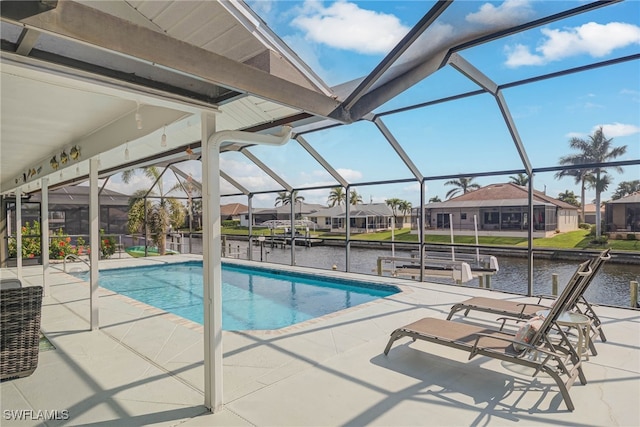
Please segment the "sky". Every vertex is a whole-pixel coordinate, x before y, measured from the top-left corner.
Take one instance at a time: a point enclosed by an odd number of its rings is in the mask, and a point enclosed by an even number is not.
[[[640,160],[640,62],[636,60],[532,84],[506,88],[502,92],[533,168],[558,166],[560,157],[576,153],[569,146],[570,138],[586,139],[601,126],[614,147],[627,146],[627,152],[616,160]],[[288,46],[331,87],[368,75],[435,3],[424,1],[260,1],[246,2]],[[633,0],[595,10],[460,51],[460,55],[495,83],[504,84],[640,52],[640,1]],[[523,164],[494,96],[485,94],[383,117],[383,121],[425,177],[438,177],[459,174],[523,169]],[[352,184],[411,178],[411,174],[372,122],[358,123],[304,135],[308,142]],[[487,28],[516,23],[550,15],[588,2],[508,0],[499,2],[455,1],[422,37],[420,52],[407,52],[408,59],[427,54],[432,47],[458,37],[465,31],[475,34]],[[250,149],[254,154],[296,188],[336,184],[332,178],[294,140],[283,147],[257,147]],[[445,66],[376,109],[377,113],[475,90],[479,87],[450,66]],[[221,169],[252,191],[281,188],[240,153],[225,153],[221,158]],[[419,186],[414,183],[354,186],[366,204],[397,197],[419,206]],[[581,193],[571,178],[555,179],[552,173],[539,173],[534,178],[535,188],[555,197],[566,190]],[[640,165],[626,166],[622,174],[610,169],[612,183],[603,195],[604,201],[614,192],[619,182],[640,179]],[[443,200],[450,187],[444,184],[446,179],[428,180],[426,199],[437,196]],[[325,204],[330,190],[301,191],[306,202]],[[127,187],[115,176],[110,189],[127,193],[132,186],[145,185],[141,174]],[[255,195],[253,207],[273,207],[276,194]],[[511,174],[474,179],[480,185],[509,181]],[[201,176],[198,162],[190,162],[183,168],[197,179]],[[239,192],[226,182],[221,183],[222,194],[233,194]],[[246,197],[224,197],[221,203],[246,202]],[[595,197],[595,191],[589,189],[585,198],[589,204]]]

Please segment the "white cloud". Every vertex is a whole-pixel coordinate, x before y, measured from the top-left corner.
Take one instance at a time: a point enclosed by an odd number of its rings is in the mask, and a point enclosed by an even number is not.
[[[634,44],[640,44],[640,27],[632,24],[613,22],[606,24],[591,22],[581,26],[562,30],[546,28],[541,29],[544,38],[533,54],[529,47],[520,44],[506,48],[508,58],[505,64],[510,67],[517,67],[525,65],[542,65],[572,56],[585,54],[598,58],[609,54],[614,50]]]
[[[602,126],[605,137],[608,138],[620,137],[632,135],[640,132],[640,127],[632,124],[626,124],[615,122],[616,123],[604,124],[599,124],[593,127],[590,134],[588,135],[584,133],[576,132],[571,132],[564,135],[568,138],[578,138],[583,139],[587,138],[591,135]]]
[[[634,101],[636,102],[640,102],[640,91],[636,90],[628,89],[623,89],[620,93],[623,95],[628,96]]]
[[[521,44],[518,44],[514,46],[505,46],[505,50],[507,57],[506,65],[513,68],[525,65],[544,65],[545,61],[542,57],[532,54],[529,50],[529,48]]]
[[[594,131],[601,127],[603,128],[603,132],[606,138],[611,138],[632,135],[640,132],[640,127],[630,124],[625,124],[616,122],[611,124],[604,124],[596,126],[591,130]]]
[[[367,54],[383,54],[389,52],[409,30],[409,27],[404,26],[396,16],[364,9],[353,3],[345,1],[338,1],[325,8],[321,2],[313,1],[306,1],[300,15],[292,20],[292,24],[305,32],[307,40],[325,44],[332,47]]]
[[[363,174],[359,171],[354,170],[350,169],[342,169],[340,168],[335,170],[348,182],[353,182],[358,180],[362,178]]]
[[[486,25],[496,26],[505,25],[511,25],[515,22],[523,21],[533,15],[534,11],[530,6],[530,0],[506,0],[498,6],[488,3],[482,5],[477,12],[468,14],[465,18],[468,22]]]
[[[569,139],[576,138],[584,138],[585,136],[585,134],[584,133],[576,132],[570,132],[566,134],[565,137]]]

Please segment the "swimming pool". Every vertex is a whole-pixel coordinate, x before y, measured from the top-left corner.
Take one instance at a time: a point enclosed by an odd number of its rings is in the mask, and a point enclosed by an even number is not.
[[[396,287],[339,279],[330,279],[308,274],[284,272],[279,270],[256,268],[222,264],[223,330],[262,330],[277,329],[391,295],[400,291]],[[100,286],[198,323],[203,324],[203,262],[187,262],[152,266],[101,270],[99,274]],[[88,281],[88,272],[75,275]]]

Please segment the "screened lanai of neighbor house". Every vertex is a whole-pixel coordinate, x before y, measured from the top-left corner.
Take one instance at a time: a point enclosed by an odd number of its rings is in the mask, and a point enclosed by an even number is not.
[[[126,234],[121,212],[135,189],[122,181],[122,172],[155,165],[163,174],[151,182],[153,189],[180,184],[173,194],[192,204],[193,195],[185,183],[197,183],[197,201],[201,204],[204,324],[204,407],[218,413],[227,401],[223,394],[221,205],[245,205],[249,247],[258,241],[254,212],[264,220],[295,219],[343,233],[344,273],[350,273],[350,251],[358,233],[407,227],[416,238],[414,247],[419,264],[418,280],[423,282],[427,234],[471,232],[475,215],[485,235],[516,233],[527,241],[515,249],[526,261],[525,294],[534,295],[534,238],[577,230],[584,220],[578,204],[567,202],[570,188],[583,202],[608,203],[603,219],[596,215],[597,233],[637,227],[637,220],[622,219],[618,206],[637,211],[637,199],[612,201],[605,196],[620,183],[637,180],[640,175],[639,3],[634,1],[482,2],[452,1],[397,2],[412,12],[390,46],[367,57],[361,71],[344,52],[331,63],[323,62],[323,49],[315,45],[312,55],[260,2],[224,1],[93,1],[45,0],[1,2],[0,266],[5,274],[25,279],[22,256],[9,263],[9,243],[12,238],[21,254],[23,224],[38,217],[43,235],[56,228],[61,195],[82,194],[82,213],[75,222],[91,247],[100,247],[101,232]],[[89,330],[100,330],[102,300],[98,278],[99,250],[88,256]],[[599,130],[612,139],[607,147],[627,147],[615,156],[595,155],[572,159],[571,138],[587,140]],[[530,50],[524,46],[542,35],[550,39],[565,35],[575,54],[554,56],[541,45]],[[40,264],[44,295],[50,295],[54,265],[49,258],[49,239],[42,239]],[[326,198],[335,188],[362,196],[354,206],[330,208]],[[301,13],[297,26],[314,20],[301,14],[325,5],[308,2],[278,2],[289,13]],[[619,35],[621,42],[591,55],[584,45]],[[489,66],[483,58],[508,51],[519,53],[508,63]],[[444,196],[461,181],[481,184],[478,190]],[[411,202],[403,212],[387,207],[390,198]],[[288,203],[273,206],[279,194],[289,195]],[[294,244],[290,245],[289,265],[296,265]],[[511,189],[485,197],[490,188]],[[292,241],[296,238],[296,226],[286,228]],[[338,2],[338,6],[359,8],[356,3]],[[530,61],[534,66],[518,67],[517,61]],[[509,182],[517,176],[527,178],[522,183]],[[294,193],[305,202],[296,204]]]

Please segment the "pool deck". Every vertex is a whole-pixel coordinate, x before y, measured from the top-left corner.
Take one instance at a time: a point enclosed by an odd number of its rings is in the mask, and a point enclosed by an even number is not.
[[[100,330],[89,331],[89,294],[87,284],[56,269],[50,277],[50,293],[43,301],[42,329],[56,349],[40,352],[39,365],[33,376],[1,382],[2,426],[60,425],[125,426],[159,425],[164,426],[458,426],[510,425],[639,426],[640,418],[640,310],[596,307],[609,341],[595,343],[599,353],[583,363],[588,385],[577,382],[570,391],[576,410],[568,411],[553,380],[514,374],[498,361],[480,357],[467,362],[468,354],[448,347],[403,339],[398,341],[387,356],[382,355],[391,330],[426,316],[445,318],[452,304],[472,296],[488,295],[498,298],[525,300],[533,299],[479,289],[416,282],[389,278],[379,280],[399,285],[405,292],[277,331],[223,332],[225,409],[213,415],[204,408],[203,327],[105,290],[100,291]],[[100,268],[202,259],[197,256],[175,256],[101,261]],[[27,285],[42,284],[42,267],[24,267],[22,276]],[[38,420],[38,411],[69,411],[67,420]],[[497,316],[474,312],[464,321],[485,324]],[[344,276],[341,272],[321,271],[322,276]],[[0,270],[1,277],[11,277],[14,271]],[[30,419],[13,420],[18,413]],[[371,281],[379,278],[353,275]]]

